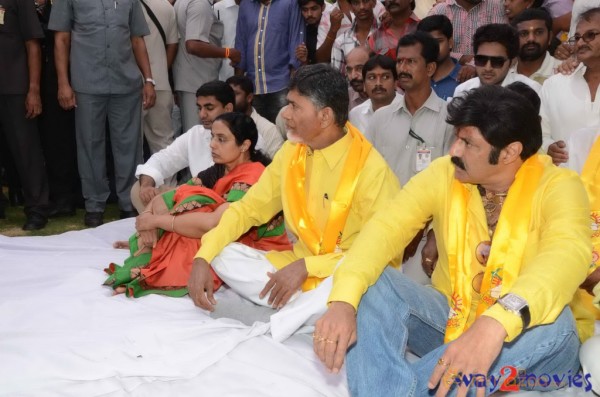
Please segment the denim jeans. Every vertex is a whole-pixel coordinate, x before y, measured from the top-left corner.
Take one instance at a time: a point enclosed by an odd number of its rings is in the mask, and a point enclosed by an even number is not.
[[[417,284],[397,270],[389,267],[364,296],[359,306],[357,320],[357,342],[347,353],[347,373],[350,390],[353,396],[429,396],[435,394],[435,390],[430,391],[427,386],[429,378],[445,350],[444,335],[449,308],[446,297],[432,287]],[[502,367],[512,366],[538,376],[543,374],[565,376],[564,381],[568,384],[569,375],[575,376],[579,368],[578,352],[580,344],[571,311],[567,306],[554,323],[530,328],[510,343],[506,343],[487,375],[500,378]],[[555,381],[546,386],[546,376],[543,383],[520,388],[526,390],[550,390],[558,388]],[[486,386],[486,396],[499,389],[508,372],[502,371],[503,376],[494,389],[489,382]],[[421,358],[411,364],[405,357],[407,348]],[[450,395],[454,395],[458,388],[454,383]],[[475,394],[476,389],[472,387],[468,395]]]

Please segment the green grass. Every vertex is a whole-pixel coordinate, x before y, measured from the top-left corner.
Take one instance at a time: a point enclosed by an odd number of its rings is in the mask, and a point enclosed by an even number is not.
[[[6,219],[0,219],[0,235],[9,236],[44,236],[64,233],[68,231],[79,230],[87,228],[83,223],[83,219],[85,212],[83,209],[77,209],[75,216],[54,218],[49,219],[46,227],[40,230],[32,231],[23,231],[22,228],[25,222],[25,215],[23,211],[23,207],[9,207],[6,208]],[[108,204],[105,211],[104,220],[105,223],[119,219],[119,212],[117,204]]]

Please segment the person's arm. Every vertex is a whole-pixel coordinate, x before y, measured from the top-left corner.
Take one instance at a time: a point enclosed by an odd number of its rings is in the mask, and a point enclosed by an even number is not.
[[[27,92],[25,105],[26,111],[25,117],[29,119],[37,117],[42,111],[42,106],[40,94],[41,59],[41,48],[38,39],[30,39],[25,42],[27,56],[27,60],[29,83],[29,87]]]
[[[178,44],[168,44],[166,47],[167,67],[170,69],[172,66],[177,54],[178,48]]]
[[[71,32],[56,31],[54,36],[55,44],[54,52],[55,58],[55,64],[57,72],[58,88],[58,100],[61,107],[66,110],[72,109],[77,106],[75,94],[70,84],[69,77],[69,59],[71,39]]]
[[[569,12],[553,19],[552,28],[553,26],[553,35],[556,36],[562,32],[569,32],[571,22],[572,14],[573,13]]]
[[[131,36],[130,41],[131,39],[132,48],[135,59],[144,79],[152,79],[152,73],[150,68],[150,64],[144,39],[140,36]],[[156,96],[154,86],[151,82],[144,81],[143,92],[143,109],[148,109],[154,106]]]
[[[195,129],[200,127],[195,127],[180,136],[170,145],[150,157],[147,162],[138,166],[135,173],[138,178],[143,174],[149,177],[154,181],[154,186],[158,187],[165,183],[163,181],[181,170],[189,166],[188,149],[190,145],[194,144],[194,140],[192,134],[205,133],[205,131],[199,132]]]
[[[330,27],[321,46],[317,49],[316,54],[316,58],[317,62],[330,62],[331,58],[333,45],[337,37],[337,34],[341,26],[344,15],[339,9],[338,7],[335,7],[329,15],[330,21]]]
[[[144,230],[162,229],[170,232],[174,232],[180,235],[191,238],[200,238],[206,233],[215,227],[219,222],[222,215],[228,207],[230,203],[224,203],[218,207],[212,212],[194,212],[177,215],[166,214],[156,215],[149,213],[141,214],[136,222],[136,227],[137,231]]]

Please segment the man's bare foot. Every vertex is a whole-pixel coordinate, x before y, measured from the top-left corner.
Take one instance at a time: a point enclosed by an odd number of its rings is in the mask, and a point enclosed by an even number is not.
[[[113,248],[118,249],[128,249],[130,248],[129,243],[129,241],[117,241],[113,243]]]

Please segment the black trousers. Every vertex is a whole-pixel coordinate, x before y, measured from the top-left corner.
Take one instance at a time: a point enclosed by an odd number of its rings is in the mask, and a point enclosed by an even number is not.
[[[41,87],[40,91],[43,109],[42,113],[38,118],[38,125],[43,152],[45,157],[50,197],[51,202],[60,206],[73,206],[76,200],[81,200],[81,191],[77,163],[74,110],[66,111],[60,107],[57,97],[58,81],[53,57],[51,53],[50,56],[45,57],[42,66]]]
[[[25,101],[26,95],[0,95],[0,129],[3,133],[12,156],[23,188],[25,214],[34,212],[46,216],[49,203],[49,191],[44,161],[36,119],[25,119]]]

